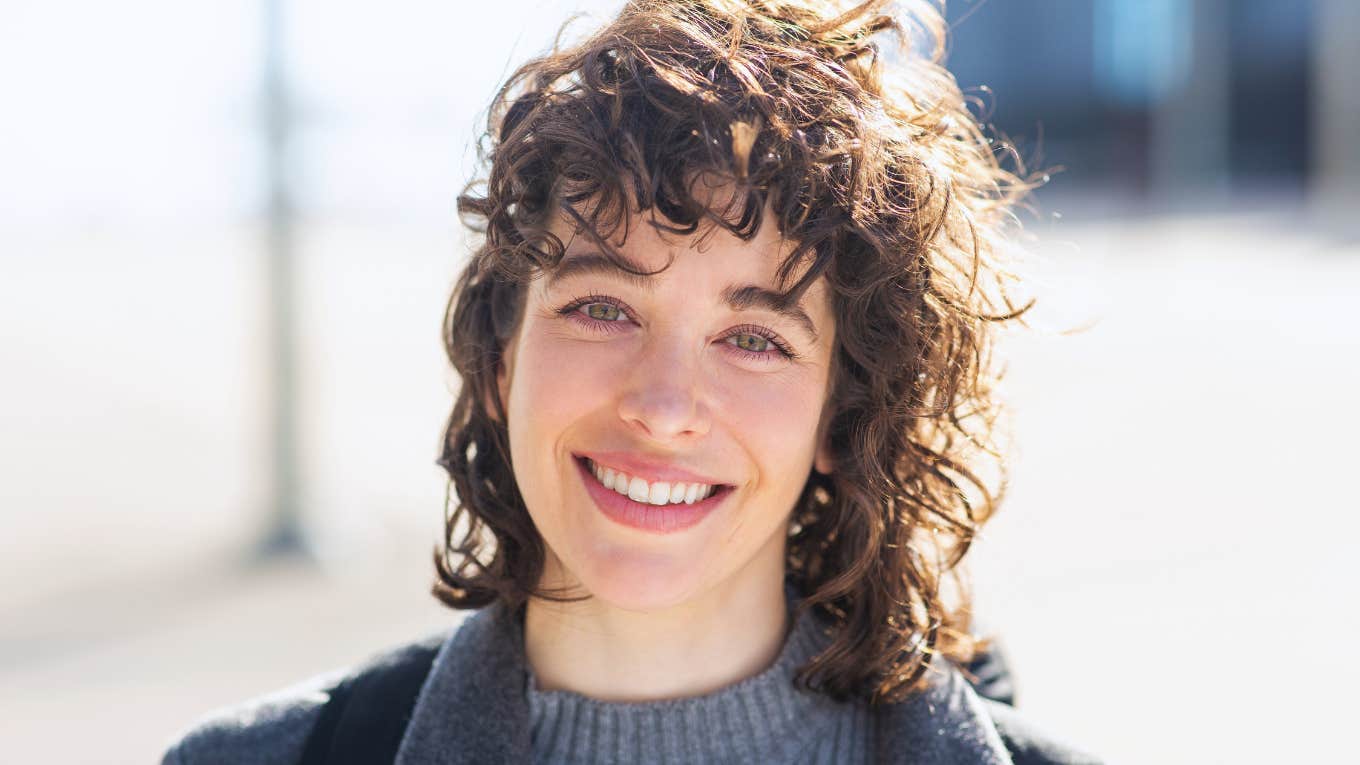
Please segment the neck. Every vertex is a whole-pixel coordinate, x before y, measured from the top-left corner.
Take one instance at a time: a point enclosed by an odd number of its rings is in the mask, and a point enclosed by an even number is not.
[[[540,690],[568,690],[602,701],[647,701],[703,695],[762,672],[777,658],[788,630],[788,616],[781,557],[777,571],[743,571],[698,596],[666,609],[643,612],[621,610],[594,598],[566,604],[531,597],[525,614],[525,652]]]

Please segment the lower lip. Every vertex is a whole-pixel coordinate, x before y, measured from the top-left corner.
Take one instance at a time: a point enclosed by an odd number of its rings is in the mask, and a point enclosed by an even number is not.
[[[731,487],[722,486],[706,499],[689,504],[680,503],[661,506],[638,502],[607,488],[597,480],[583,458],[575,457],[575,462],[588,492],[602,512],[612,520],[622,525],[648,532],[662,534],[678,532],[698,524],[722,502],[731,491]]]

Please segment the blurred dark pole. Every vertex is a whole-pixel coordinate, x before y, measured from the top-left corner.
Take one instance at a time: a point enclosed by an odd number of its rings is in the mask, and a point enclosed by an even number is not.
[[[1229,184],[1230,120],[1230,61],[1227,17],[1231,14],[1230,0],[1181,0],[1175,23],[1185,25],[1176,36],[1183,41],[1184,49],[1178,57],[1182,63],[1163,99],[1154,104],[1150,122],[1149,174],[1151,191],[1164,201],[1175,203],[1190,201],[1212,203],[1225,197]]]
[[[1313,191],[1316,200],[1324,207],[1338,212],[1351,225],[1360,228],[1360,215],[1355,214],[1360,204],[1360,62],[1360,3],[1355,0],[1318,0],[1313,50],[1314,134],[1315,149],[1312,154]]]
[[[292,112],[286,76],[283,0],[264,0],[264,57],[263,80],[264,161],[267,205],[265,234],[269,357],[268,413],[270,434],[268,451],[270,484],[268,518],[256,552],[261,557],[301,553],[306,550],[299,497],[299,432],[297,416],[297,339],[295,285],[295,209],[292,195],[290,150]]]

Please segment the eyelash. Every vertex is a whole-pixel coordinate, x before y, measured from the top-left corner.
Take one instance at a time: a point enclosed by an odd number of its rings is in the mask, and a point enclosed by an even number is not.
[[[599,331],[612,332],[622,331],[623,327],[615,326],[623,322],[598,320],[580,313],[579,309],[588,305],[598,303],[614,306],[626,315],[630,315],[630,309],[619,300],[605,295],[593,294],[574,299],[558,310],[558,314]],[[733,351],[744,357],[760,361],[767,360],[775,355],[791,360],[798,359],[798,354],[769,329],[754,324],[744,324],[733,328],[722,340],[745,334],[761,337],[767,340],[775,350],[776,354],[749,351],[728,342]]]

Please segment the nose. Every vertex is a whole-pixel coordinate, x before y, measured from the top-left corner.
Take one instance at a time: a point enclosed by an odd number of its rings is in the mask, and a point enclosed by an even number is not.
[[[652,342],[639,360],[619,401],[618,414],[628,426],[651,440],[661,443],[690,440],[707,435],[711,424],[709,408],[702,399],[700,357],[686,349],[686,344],[678,340]]]

